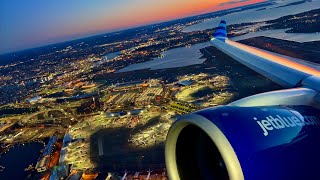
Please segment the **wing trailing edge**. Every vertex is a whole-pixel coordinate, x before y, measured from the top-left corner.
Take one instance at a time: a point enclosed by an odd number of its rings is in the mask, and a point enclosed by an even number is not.
[[[227,38],[226,25],[225,21],[221,21],[217,30],[214,35],[214,38],[211,39],[211,43],[217,48],[237,61],[255,71],[273,81],[283,86],[288,88],[297,87],[306,78],[314,76],[318,77],[320,76],[320,72],[317,68],[300,63],[284,57],[279,54],[263,50],[236,42],[232,41]]]

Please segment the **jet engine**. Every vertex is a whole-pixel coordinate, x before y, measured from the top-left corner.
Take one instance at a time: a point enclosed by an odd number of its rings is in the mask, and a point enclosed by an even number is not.
[[[166,164],[169,178],[173,180],[181,179],[185,180],[214,179],[231,179],[235,180],[242,179],[250,180],[273,179],[320,179],[319,169],[320,159],[320,110],[313,107],[304,105],[294,106],[278,106],[246,107],[234,106],[230,105],[228,106],[219,106],[198,111],[188,115],[183,116],[173,124],[168,133],[165,150]]]

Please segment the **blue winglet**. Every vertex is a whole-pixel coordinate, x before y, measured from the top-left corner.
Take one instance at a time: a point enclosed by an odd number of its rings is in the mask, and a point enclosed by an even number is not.
[[[216,29],[215,33],[214,34],[214,38],[221,40],[225,41],[223,40],[227,39],[226,23],[226,21],[225,20],[221,20],[220,24],[219,25]]]

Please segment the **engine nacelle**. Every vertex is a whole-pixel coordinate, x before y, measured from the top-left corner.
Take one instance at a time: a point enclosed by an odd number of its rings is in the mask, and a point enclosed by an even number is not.
[[[219,106],[198,111],[183,117],[175,122],[170,129],[167,138],[165,151],[167,171],[170,179],[174,180],[179,179],[188,179],[192,180],[205,179],[244,179],[248,180],[265,179],[320,179],[319,169],[320,161],[320,110],[309,106],[294,106],[286,107],[282,106],[258,107]]]

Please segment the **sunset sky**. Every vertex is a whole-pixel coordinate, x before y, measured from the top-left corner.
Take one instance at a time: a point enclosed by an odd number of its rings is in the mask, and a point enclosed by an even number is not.
[[[4,53],[65,41],[83,37],[105,33],[118,30],[180,18],[240,6],[261,2],[265,0],[56,0],[52,1],[42,0],[0,0],[0,53]]]

